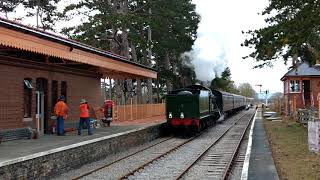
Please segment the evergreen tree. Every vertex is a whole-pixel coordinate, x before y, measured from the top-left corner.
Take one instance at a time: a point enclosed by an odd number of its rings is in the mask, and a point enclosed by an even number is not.
[[[6,18],[8,18],[8,13],[14,12],[16,7],[24,1],[22,0],[13,0],[7,1],[4,0],[0,1],[0,11],[4,13],[5,13]]]
[[[36,19],[36,24],[37,28],[40,28],[44,30],[54,30],[54,26],[56,21],[58,20],[59,14],[57,11],[57,5],[60,0],[29,0],[27,1],[23,1],[24,6],[27,10],[27,17],[35,17]]]
[[[88,21],[78,26],[64,29],[63,32],[73,38],[102,49],[109,50],[126,56],[140,63],[153,67],[159,71],[158,78],[156,82],[159,94],[165,89],[166,85],[175,84],[185,78],[187,69],[194,72],[193,68],[186,68],[180,56],[183,52],[191,50],[193,43],[196,38],[196,31],[198,26],[199,18],[195,11],[195,7],[190,0],[180,0],[174,1],[166,0],[162,1],[126,0],[95,1],[83,0],[77,4],[73,4],[67,7],[64,14],[69,17],[73,13],[76,15],[88,15]],[[148,41],[150,33],[149,29],[152,29],[152,41]],[[153,59],[148,58],[148,52],[152,52]],[[129,47],[124,44],[129,44]],[[125,41],[129,43],[122,43]]]
[[[231,73],[229,68],[228,67],[222,72],[221,77],[216,76],[211,82],[211,86],[210,87],[211,89],[215,89],[224,91],[232,93],[239,93],[239,92],[236,87],[234,83],[231,78]]]
[[[261,63],[256,67],[262,67],[265,65],[272,65],[272,60],[282,59],[287,62],[288,58],[292,58],[294,65],[298,58],[308,61],[313,65],[319,57],[320,45],[320,38],[319,34],[320,28],[320,10],[319,1],[315,0],[299,0],[301,1],[293,0],[269,0],[270,2],[268,6],[261,14],[267,16],[265,20],[269,26],[256,30],[251,30],[245,33],[249,36],[242,45],[249,47],[255,50],[244,59],[249,57],[254,58]]]

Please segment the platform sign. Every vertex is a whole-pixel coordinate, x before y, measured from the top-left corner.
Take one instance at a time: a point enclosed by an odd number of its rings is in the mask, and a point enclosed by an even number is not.
[[[319,139],[320,131],[320,122],[318,121],[308,121],[308,139],[309,151],[317,153],[319,153],[320,149],[320,141],[319,143],[320,137]]]

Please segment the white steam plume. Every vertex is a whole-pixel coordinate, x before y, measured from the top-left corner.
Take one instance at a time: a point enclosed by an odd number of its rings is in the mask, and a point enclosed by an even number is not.
[[[189,56],[190,60],[191,58],[191,63],[194,65],[196,73],[198,79],[204,81],[210,81],[215,78],[216,75],[220,76],[223,71],[225,70],[226,64],[225,56],[225,52],[216,41],[210,34],[204,34],[198,33],[198,38],[193,46],[193,48],[191,52],[184,53],[184,55]]]
[[[220,76],[225,69],[226,65],[226,53],[218,33],[215,30],[215,26],[217,25],[212,18],[212,12],[211,8],[207,8],[207,3],[203,0],[193,0],[196,5],[196,11],[200,14],[201,18],[197,32],[197,38],[192,48],[192,51],[183,54],[190,57],[191,61],[195,68],[196,74],[198,79],[204,81],[211,81],[216,75]]]

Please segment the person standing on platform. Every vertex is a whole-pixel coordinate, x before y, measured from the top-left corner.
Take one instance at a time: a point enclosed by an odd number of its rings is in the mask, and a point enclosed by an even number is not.
[[[84,99],[82,99],[80,103],[80,118],[78,130],[78,135],[81,135],[82,133],[82,128],[84,123],[86,123],[86,124],[88,131],[88,135],[92,135],[92,129],[90,123],[89,109],[90,109],[88,104],[86,100]]]
[[[65,101],[65,99],[64,95],[61,95],[56,104],[54,109],[56,117],[57,117],[57,135],[61,136],[64,135],[64,122],[67,117],[68,109],[68,107],[64,101]]]

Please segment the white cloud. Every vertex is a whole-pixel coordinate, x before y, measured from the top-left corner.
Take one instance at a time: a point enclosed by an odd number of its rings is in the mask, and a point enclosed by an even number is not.
[[[231,68],[232,79],[238,84],[248,82],[259,92],[259,88],[255,84],[262,84],[262,90],[267,89],[271,92],[282,91],[282,84],[280,80],[287,70],[287,67],[280,61],[275,63],[273,68],[253,69],[253,68],[257,63],[253,60],[244,60],[241,58],[247,55],[252,51],[239,45],[244,41],[245,37],[241,32],[251,29],[256,29],[265,26],[264,18],[258,14],[268,5],[268,0],[244,0],[240,1],[228,0],[221,1],[215,0],[192,0],[196,5],[196,10],[201,16],[201,20],[198,31],[198,38],[193,47],[194,63],[198,77],[203,80],[208,80],[214,77],[211,70],[223,69],[227,66]]]

